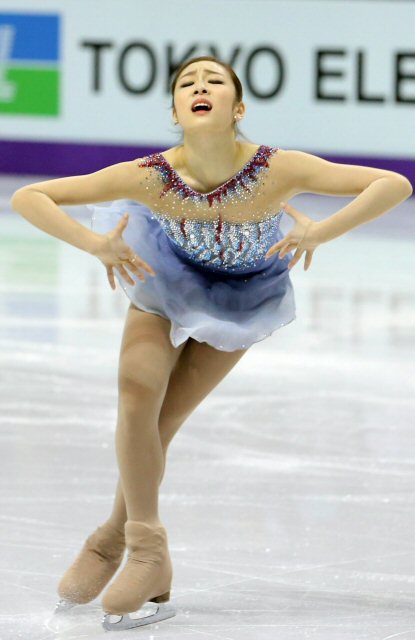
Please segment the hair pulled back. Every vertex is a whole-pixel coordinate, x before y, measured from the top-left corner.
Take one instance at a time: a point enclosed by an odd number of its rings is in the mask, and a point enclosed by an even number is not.
[[[179,68],[175,72],[171,82],[171,94],[172,98],[170,108],[174,109],[174,93],[178,79],[184,69],[193,62],[203,61],[201,60],[211,61],[221,65],[228,71],[235,87],[235,103],[241,102],[243,98],[243,89],[241,81],[230,64],[226,63],[214,56],[205,55],[207,56],[203,56],[195,57],[185,60]],[[235,137],[240,136],[247,140],[235,121],[234,126]]]

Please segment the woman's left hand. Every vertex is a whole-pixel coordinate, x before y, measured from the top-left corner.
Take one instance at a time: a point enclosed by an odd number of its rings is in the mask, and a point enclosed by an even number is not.
[[[290,270],[300,259],[303,253],[306,252],[306,256],[304,264],[304,270],[308,269],[311,263],[314,251],[321,242],[317,237],[317,233],[318,223],[313,220],[290,205],[280,202],[282,209],[295,220],[295,226],[287,234],[287,235],[269,249],[265,255],[267,259],[279,250],[279,258],[283,258],[287,253],[296,248],[296,251],[288,266]]]

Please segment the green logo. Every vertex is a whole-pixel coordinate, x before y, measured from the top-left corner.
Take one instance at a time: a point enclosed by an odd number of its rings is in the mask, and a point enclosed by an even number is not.
[[[59,42],[60,28],[60,19],[59,15],[41,14],[23,14],[0,13],[0,114],[22,114],[55,116],[59,114],[60,62]]]

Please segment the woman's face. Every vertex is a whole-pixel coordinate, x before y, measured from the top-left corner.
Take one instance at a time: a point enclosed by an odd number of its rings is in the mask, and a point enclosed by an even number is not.
[[[242,112],[242,108],[234,104],[235,98],[235,88],[232,80],[227,70],[221,65],[213,61],[203,60],[188,65],[181,73],[176,84],[174,94],[174,102],[175,108],[173,112],[174,117],[184,129],[188,131],[201,129],[209,131],[224,131],[235,124],[234,115]],[[212,107],[209,111],[193,111],[192,106],[195,100],[204,98],[209,101]]]

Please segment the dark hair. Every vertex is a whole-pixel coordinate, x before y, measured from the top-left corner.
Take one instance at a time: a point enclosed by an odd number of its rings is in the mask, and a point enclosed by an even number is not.
[[[243,88],[240,80],[230,64],[224,62],[213,56],[200,56],[191,58],[182,63],[182,64],[175,72],[171,84],[171,92],[172,98],[170,108],[174,109],[174,93],[177,82],[180,75],[185,68],[192,63],[204,60],[215,62],[221,65],[229,72],[235,88],[235,102],[241,102],[243,98]],[[246,141],[247,139],[239,128],[235,121],[234,126],[235,136],[241,135]]]

